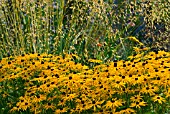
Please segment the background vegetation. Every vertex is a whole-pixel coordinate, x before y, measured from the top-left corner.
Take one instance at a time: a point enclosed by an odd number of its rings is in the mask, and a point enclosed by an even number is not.
[[[147,47],[160,49],[169,50],[169,30],[170,20],[169,7],[170,3],[166,0],[148,1],[138,1],[104,0],[67,0],[63,1],[49,0],[1,0],[0,11],[0,54],[1,58],[10,55],[19,55],[24,53],[28,53],[32,52],[37,53],[49,53],[53,54],[74,53],[84,58],[83,61],[89,58],[95,58],[103,60],[108,61],[121,58],[125,59],[129,55],[133,54],[133,47],[140,47],[139,43],[134,40],[129,39],[128,36],[133,36]]]

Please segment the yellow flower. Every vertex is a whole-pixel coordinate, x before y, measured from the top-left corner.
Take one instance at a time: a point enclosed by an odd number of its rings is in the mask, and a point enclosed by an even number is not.
[[[9,112],[11,113],[17,111],[21,110],[19,109],[21,108],[13,107],[12,110],[11,108]]]
[[[161,104],[164,102],[166,102],[165,98],[162,97],[158,95],[155,96],[151,99],[155,102],[157,102]]]
[[[59,114],[67,112],[68,108],[66,107],[58,109],[55,110],[55,114]]]
[[[135,85],[138,84],[136,85],[142,84],[143,78],[144,77],[140,77],[137,75],[133,75],[135,76],[131,79],[133,79],[131,83],[133,84],[131,85]]]
[[[86,104],[86,107],[84,108],[89,109],[93,108],[94,111],[96,111],[96,108],[101,108],[101,104],[105,101],[101,101],[93,99],[94,100],[91,100],[84,104]]]
[[[116,82],[111,84],[112,85],[114,86],[112,87],[119,89],[123,87],[125,87],[126,82],[125,84],[124,82],[120,80],[121,81],[117,80]]]
[[[138,53],[142,51],[145,51],[149,49],[146,47],[139,47],[141,48],[137,47],[133,47],[133,50]]]
[[[31,105],[30,101],[25,100],[21,100],[21,101],[17,103],[18,110],[19,109],[24,110],[24,111],[28,109]]]
[[[44,100],[46,100],[46,96],[41,94],[40,95],[32,96],[32,102],[35,103],[40,102]]]
[[[132,108],[129,108],[122,110],[118,112],[115,112],[115,114],[131,114],[135,113],[135,110],[131,109]]]
[[[58,104],[58,106],[64,106],[66,102],[66,100],[64,98],[60,100]]]
[[[140,92],[141,93],[145,94],[149,94],[151,97],[151,95],[155,95],[154,91],[155,93],[158,89],[159,88],[149,85],[149,86],[143,87]]]
[[[166,98],[169,98],[170,96],[170,86],[167,91],[165,91]]]
[[[128,108],[124,110],[124,113],[126,114],[130,114],[135,113],[135,110],[131,109],[132,108]]]
[[[127,38],[129,38],[129,39],[138,43],[140,44],[138,45],[142,45],[141,46],[145,44],[141,43],[138,39],[135,38],[137,37],[133,37],[131,36]]]
[[[88,70],[89,68],[89,67],[84,65],[83,68],[83,70]]]
[[[71,54],[72,56],[72,58],[80,59],[80,57],[79,56],[75,54]]]
[[[74,112],[80,113],[84,110],[86,110],[85,106],[86,108],[86,104],[87,100],[80,99],[82,100],[78,99],[77,98],[77,102],[76,109],[71,111]]]
[[[41,108],[42,108],[41,104],[36,104],[38,103],[34,104],[30,107],[30,111],[34,113],[35,114],[41,114],[42,110]]]
[[[0,82],[4,82],[2,81],[6,80],[6,76],[2,75],[1,77],[0,75]]]
[[[94,59],[90,59],[87,61],[94,63],[101,63],[103,61]]]
[[[69,101],[72,100],[76,97],[78,96],[74,93],[72,94],[68,94],[64,99]]]
[[[135,95],[133,96],[129,99],[133,102],[140,102],[142,100],[142,96],[140,95]]]
[[[49,102],[48,103],[44,105],[44,107],[46,110],[50,109],[54,110],[55,108],[54,104],[53,104]]]
[[[141,51],[140,48],[137,47],[133,47],[133,50],[138,53]]]
[[[117,100],[117,98],[112,98],[112,99],[106,102],[105,107],[108,109],[112,109],[113,110],[117,108],[118,107],[122,106],[122,102],[123,103],[121,99]]]
[[[131,107],[141,108],[141,106],[146,106],[147,105],[146,102],[142,101],[138,102],[139,101],[135,102],[132,102],[130,106]]]

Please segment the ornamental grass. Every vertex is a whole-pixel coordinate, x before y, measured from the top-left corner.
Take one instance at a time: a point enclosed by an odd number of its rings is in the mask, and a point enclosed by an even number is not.
[[[75,62],[75,59],[81,59],[77,56],[72,54],[64,54],[64,56],[60,56],[47,54],[24,54],[15,57],[11,56],[4,58],[0,61],[0,100],[1,114],[9,113],[16,114],[20,113],[25,114],[31,113],[38,114],[57,114],[62,113],[67,114],[71,113],[76,114],[80,113],[83,114],[105,114],[109,113],[116,114],[131,114],[135,113],[140,114],[164,114],[170,112],[170,52],[157,51],[155,52],[150,52],[146,54],[141,53],[131,56],[130,55],[128,60],[112,61],[113,62],[104,63],[99,60],[92,59],[88,61],[92,67]]]
[[[0,0],[0,58],[10,55],[20,55],[23,53],[46,53],[55,54],[70,53],[74,53],[85,59],[94,58],[107,61],[120,58],[121,59],[125,59],[133,53],[133,46],[139,46],[138,41],[142,43],[147,47],[151,48],[163,49],[170,52],[170,13],[170,0],[155,0],[157,1],[149,0],[88,0]],[[133,41],[127,37],[134,37],[138,40]]]

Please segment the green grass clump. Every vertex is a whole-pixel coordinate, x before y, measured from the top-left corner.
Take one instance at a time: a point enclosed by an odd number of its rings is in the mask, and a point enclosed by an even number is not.
[[[48,0],[39,1],[37,0],[33,1],[25,0],[11,0],[7,1],[5,0],[1,0],[0,11],[0,58],[5,57],[9,55],[20,55],[23,53],[45,53],[54,54],[73,53],[78,55],[85,60],[91,58],[96,58],[102,60],[108,61],[118,59],[125,59],[133,53],[133,46],[139,46],[138,44],[128,40],[128,37],[134,36],[147,47],[154,47],[159,48],[159,46],[154,46],[157,45],[164,46],[167,51],[169,48],[168,42],[169,24],[169,13],[168,15],[169,7],[168,8],[169,2],[152,2],[132,1],[131,2],[125,1],[120,1],[116,4],[111,0],[99,0],[101,1],[91,0],[88,1],[84,0],[62,0],[64,1]],[[158,10],[161,9],[161,12]]]
[[[27,54],[15,57],[11,56],[7,58],[3,58],[0,62],[0,113],[39,113],[43,114],[52,113],[92,113],[111,113],[120,114],[129,113],[146,114],[155,113],[159,114],[168,113],[170,105],[170,53],[169,53],[163,51],[151,52],[145,55],[143,54],[138,54],[133,56],[129,56],[129,60],[125,61],[123,60],[104,63],[100,60],[90,59],[88,62],[94,67],[91,67],[74,62],[74,58],[80,59],[75,55],[64,54],[66,56],[56,56],[49,54]]]

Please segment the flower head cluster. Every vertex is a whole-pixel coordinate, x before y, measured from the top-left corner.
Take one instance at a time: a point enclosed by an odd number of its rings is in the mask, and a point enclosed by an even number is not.
[[[82,65],[73,61],[73,55],[64,55],[66,57],[43,54],[28,54],[15,57],[3,58],[0,62],[0,99],[7,104],[0,103],[0,106],[10,108],[10,112],[21,111],[25,111],[27,110],[34,113],[40,113],[44,112],[49,113],[62,113],[66,112],[71,113],[109,113],[111,112],[116,114],[133,113],[137,113],[140,109],[144,107],[146,111],[154,109],[157,110],[161,109],[157,106],[162,106],[162,108],[170,106],[169,97],[170,99],[170,53],[161,51],[157,52],[151,52],[146,55],[140,54],[134,56],[128,57],[131,59],[127,61],[122,60],[118,61],[114,61],[106,64],[99,63],[96,67],[90,68],[88,66]],[[89,61],[93,62],[92,60]]]

